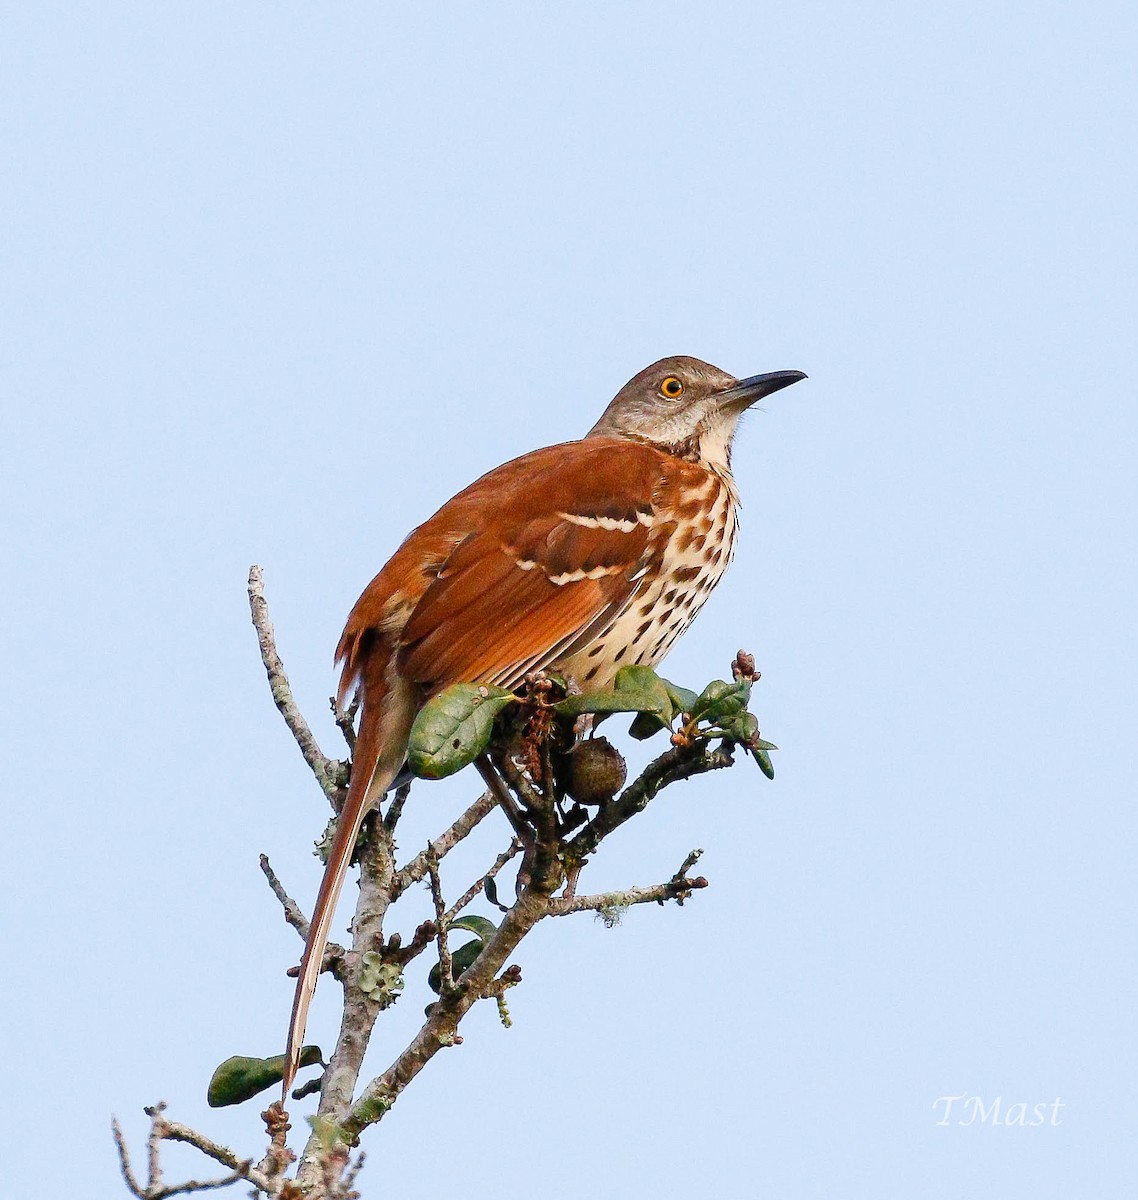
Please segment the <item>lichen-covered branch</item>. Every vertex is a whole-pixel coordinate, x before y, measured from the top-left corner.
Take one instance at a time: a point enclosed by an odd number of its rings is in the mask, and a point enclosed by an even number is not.
[[[384,945],[383,923],[392,899],[394,868],[391,842],[381,822],[376,821],[364,843],[360,858],[360,890],[352,925],[352,948],[346,954],[341,980],[344,990],[344,1012],[336,1045],[323,1079],[317,1116],[338,1121],[351,1102],[372,1031],[382,1007],[381,999],[366,993],[359,987],[363,956],[370,951],[380,951]],[[320,1143],[315,1133],[305,1151],[305,1157],[311,1156]]]
[[[577,880],[603,842],[671,784],[732,765],[733,728],[707,719],[705,706],[674,735],[673,744],[613,799],[614,784],[596,800],[582,798],[554,752],[554,733],[559,756],[580,732],[568,724],[555,731],[549,680],[534,678],[526,686],[543,689],[510,728],[507,723],[474,760],[488,787],[451,825],[403,864],[397,864],[394,833],[409,794],[406,783],[366,827],[359,851],[360,879],[349,948],[329,943],[323,965],[343,986],[343,1011],[338,1035],[322,1076],[304,1085],[293,1097],[319,1090],[318,1108],[300,1159],[288,1148],[289,1116],[278,1100],[262,1114],[270,1143],[259,1161],[243,1158],[204,1135],[165,1118],[162,1104],[146,1110],[151,1117],[145,1185],[135,1175],[119,1123],[112,1124],[125,1186],[137,1200],[154,1200],[246,1182],[263,1195],[291,1200],[350,1200],[361,1160],[352,1165],[348,1157],[362,1132],[379,1121],[438,1052],[461,1044],[460,1023],[479,1000],[495,1001],[504,1025],[511,1024],[504,994],[522,981],[520,966],[506,964],[523,940],[544,918],[592,911],[609,923],[634,904],[683,902],[709,882],[690,873],[701,852],[692,850],[674,876],[658,884],[577,895]],[[396,1001],[404,985],[403,971],[434,941],[439,955],[439,996],[417,1034],[362,1091],[360,1072],[379,1014]],[[249,574],[249,604],[274,701],[325,795],[338,811],[348,773],[346,764],[324,756],[294,699],[275,642],[259,567]],[[509,842],[488,868],[447,908],[439,863],[499,807],[510,820],[499,824]],[[229,1173],[218,1178],[167,1184],[162,1176],[161,1149],[166,1140],[190,1144]],[[400,932],[384,933],[393,908],[410,887],[427,879],[430,886],[435,919],[421,921],[405,945]],[[482,892],[502,913],[499,925],[469,916],[466,927],[483,930],[478,940],[450,953],[446,931]],[[260,867],[288,922],[303,940],[309,935],[309,920],[262,855]],[[494,880],[521,854],[511,881],[515,900],[508,908],[498,900]],[[333,704],[334,717],[350,749],[354,745],[353,708],[343,713]],[[244,1059],[274,1078],[275,1060]],[[732,675],[755,677],[739,657]]]
[[[522,892],[479,957],[457,981],[454,989],[435,1004],[429,1017],[413,1040],[397,1057],[382,1075],[370,1083],[342,1123],[344,1134],[353,1139],[365,1128],[381,1119],[415,1077],[439,1050],[460,1043],[457,1031],[460,1020],[478,1000],[492,995],[495,977],[522,939],[549,911],[551,898],[530,887]]]
[[[694,891],[709,887],[707,879],[701,876],[690,878],[687,873],[703,851],[693,851],[679,870],[670,880],[655,885],[618,890],[592,895],[558,896],[551,905],[550,915],[560,916],[585,911],[594,911],[602,915],[617,913],[634,905],[654,902],[662,905],[670,899],[682,904]]]

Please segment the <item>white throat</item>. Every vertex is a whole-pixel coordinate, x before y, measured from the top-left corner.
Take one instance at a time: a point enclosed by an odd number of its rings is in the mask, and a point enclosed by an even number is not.
[[[738,425],[739,413],[720,413],[716,414],[701,433],[699,443],[699,458],[706,467],[724,480],[734,501],[739,502],[730,467],[731,444]]]

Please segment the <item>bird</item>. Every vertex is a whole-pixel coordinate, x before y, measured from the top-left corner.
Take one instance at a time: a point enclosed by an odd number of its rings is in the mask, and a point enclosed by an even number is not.
[[[428,698],[458,682],[517,688],[532,671],[555,670],[587,691],[610,686],[621,666],[658,664],[695,617],[734,556],[740,502],[731,469],[731,446],[741,414],[759,400],[807,377],[790,369],[740,379],[691,356],[672,356],[648,366],[622,387],[584,438],[532,451],[495,468],[461,491],[409,535],[362,593],[350,613],[335,654],[341,670],[337,701],[342,708],[353,694],[359,699],[359,722],[347,795],[341,810],[303,951],[289,1026],[281,1103],[285,1103],[299,1065],[304,1033],[334,914],[362,822],[401,773],[414,718]]]

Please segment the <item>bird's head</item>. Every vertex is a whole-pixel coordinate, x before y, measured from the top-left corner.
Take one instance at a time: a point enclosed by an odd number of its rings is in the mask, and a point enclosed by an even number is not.
[[[588,436],[624,437],[649,443],[681,457],[698,459],[723,471],[729,468],[731,443],[740,415],[755,402],[806,377],[801,371],[777,371],[740,380],[710,364],[689,356],[673,356],[659,361],[644,369],[620,389]]]

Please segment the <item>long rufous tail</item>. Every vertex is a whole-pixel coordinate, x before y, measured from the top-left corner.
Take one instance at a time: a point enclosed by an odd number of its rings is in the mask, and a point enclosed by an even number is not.
[[[297,1072],[309,1009],[320,973],[334,915],[364,818],[389,788],[403,764],[415,706],[408,684],[393,673],[389,655],[374,652],[363,669],[361,713],[348,794],[341,810],[313,913],[300,965],[290,1021],[281,1099],[285,1104]]]

